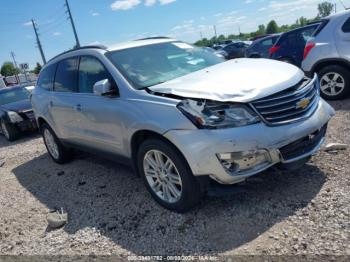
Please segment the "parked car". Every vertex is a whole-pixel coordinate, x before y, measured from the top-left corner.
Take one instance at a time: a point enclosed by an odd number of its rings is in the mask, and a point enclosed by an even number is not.
[[[271,47],[269,52],[270,58],[274,59],[293,64],[301,68],[301,63],[303,59],[304,50],[306,42],[311,38],[313,33],[316,31],[320,24],[321,23],[315,23],[310,25],[309,25],[284,33],[280,37],[276,42],[273,47]]]
[[[248,45],[242,42],[237,42],[235,43],[234,43],[227,45],[221,49],[224,50],[228,55],[228,59],[240,58],[244,57],[246,48],[250,45]]]
[[[223,50],[216,50],[210,47],[203,47],[203,49],[209,52],[213,53],[217,56],[221,58],[228,59],[228,54]]]
[[[328,122],[334,113],[332,107],[319,97],[317,77],[306,78],[301,70],[292,65],[271,60],[257,59],[241,59],[226,61],[200,48],[173,39],[151,39],[126,43],[110,47],[84,47],[61,54],[50,61],[43,67],[37,85],[32,94],[32,104],[47,150],[54,161],[62,164],[72,159],[72,148],[78,148],[130,164],[142,178],[149,192],[159,204],[171,210],[183,212],[196,205],[207,191],[212,180],[222,184],[236,184],[277,164],[286,168],[300,166],[310,159],[324,141]]]
[[[31,104],[28,98],[30,94],[26,88],[21,86],[14,86],[16,87],[11,87],[0,89],[0,120],[1,124],[0,126],[0,130],[7,140],[12,141],[17,140],[22,132],[31,130],[32,131],[36,130],[36,123],[34,115]]]
[[[212,48],[215,50],[222,50],[222,48],[226,45],[214,45]]]
[[[245,53],[245,57],[250,58],[269,58],[269,52],[270,48],[274,45],[277,40],[281,35],[282,34],[276,34],[261,38],[255,41],[247,48]]]
[[[319,75],[321,88],[321,95],[325,98],[331,100],[335,100],[344,98],[350,94],[350,11],[345,11],[326,18],[322,22],[320,27],[306,45],[304,53],[304,59],[302,63],[302,68],[309,75],[313,75],[315,72]]]

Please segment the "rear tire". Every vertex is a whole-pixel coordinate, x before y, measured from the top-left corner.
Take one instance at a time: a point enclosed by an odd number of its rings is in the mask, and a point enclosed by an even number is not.
[[[12,124],[8,123],[7,123],[3,120],[1,120],[1,130],[3,134],[8,141],[14,141],[18,139],[20,135],[20,133],[17,127]]]
[[[338,100],[346,98],[350,92],[350,70],[344,67],[337,65],[331,65],[323,68],[318,72],[319,78],[320,79],[321,95],[324,98],[328,100]]]
[[[183,213],[189,210],[195,206],[200,202],[202,195],[199,183],[193,175],[187,162],[180,152],[175,147],[169,143],[160,139],[155,138],[144,141],[139,148],[137,156],[137,166],[147,189],[155,200],[162,206],[168,209],[179,213]]]
[[[41,130],[44,142],[48,152],[50,156],[56,163],[60,164],[64,164],[72,160],[72,153],[71,149],[64,146],[60,141],[54,132],[51,127],[50,127],[46,124],[41,125]]]

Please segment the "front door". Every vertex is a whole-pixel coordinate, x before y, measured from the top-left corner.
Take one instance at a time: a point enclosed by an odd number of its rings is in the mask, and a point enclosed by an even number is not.
[[[86,146],[90,148],[113,153],[121,154],[123,150],[122,137],[122,133],[123,131],[121,121],[123,109],[122,102],[118,96],[101,96],[93,94],[93,87],[96,82],[106,79],[108,79],[112,85],[116,87],[115,81],[102,63],[96,58],[92,56],[82,56],[80,59],[78,78],[78,89],[79,95],[75,102],[77,110],[76,112],[77,116],[79,139]]]

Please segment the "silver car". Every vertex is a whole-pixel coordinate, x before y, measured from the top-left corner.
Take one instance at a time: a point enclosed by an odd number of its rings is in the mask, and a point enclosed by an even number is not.
[[[36,118],[41,130],[47,150],[54,161],[64,163],[72,158],[72,147],[93,152],[130,164],[143,179],[148,190],[158,203],[171,210],[183,212],[196,205],[212,183],[236,184],[277,164],[287,167],[302,165],[318,150],[324,140],[328,123],[335,111],[319,96],[319,83],[316,76],[307,79],[301,70],[290,64],[264,59],[239,59],[226,62],[210,52],[176,40],[160,38],[136,41],[109,47],[86,47],[67,52],[53,59],[43,68],[31,99]]]
[[[302,68],[310,76],[317,72],[320,78],[321,94],[324,98],[331,100],[335,100],[344,98],[350,94],[350,11],[344,11],[332,16],[330,16],[322,20],[321,24],[315,32],[313,37],[307,42],[304,53],[304,59],[302,63]]]

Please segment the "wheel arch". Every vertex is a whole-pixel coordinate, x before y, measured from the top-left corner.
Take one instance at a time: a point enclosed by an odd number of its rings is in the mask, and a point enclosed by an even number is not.
[[[133,134],[131,140],[130,146],[131,158],[133,168],[137,174],[138,176],[139,174],[137,167],[137,153],[140,146],[145,140],[153,138],[155,139],[159,139],[171,145],[180,153],[183,158],[187,161],[183,154],[178,147],[165,137],[159,133],[149,130],[139,130]]]
[[[49,123],[44,118],[40,116],[40,117],[37,118],[37,122],[39,131],[41,132],[41,127],[42,129],[43,124],[46,124],[51,127]]]
[[[327,66],[338,65],[338,66],[342,66],[350,70],[350,62],[344,59],[323,59],[316,63],[312,69],[312,74],[319,72],[321,69]]]

